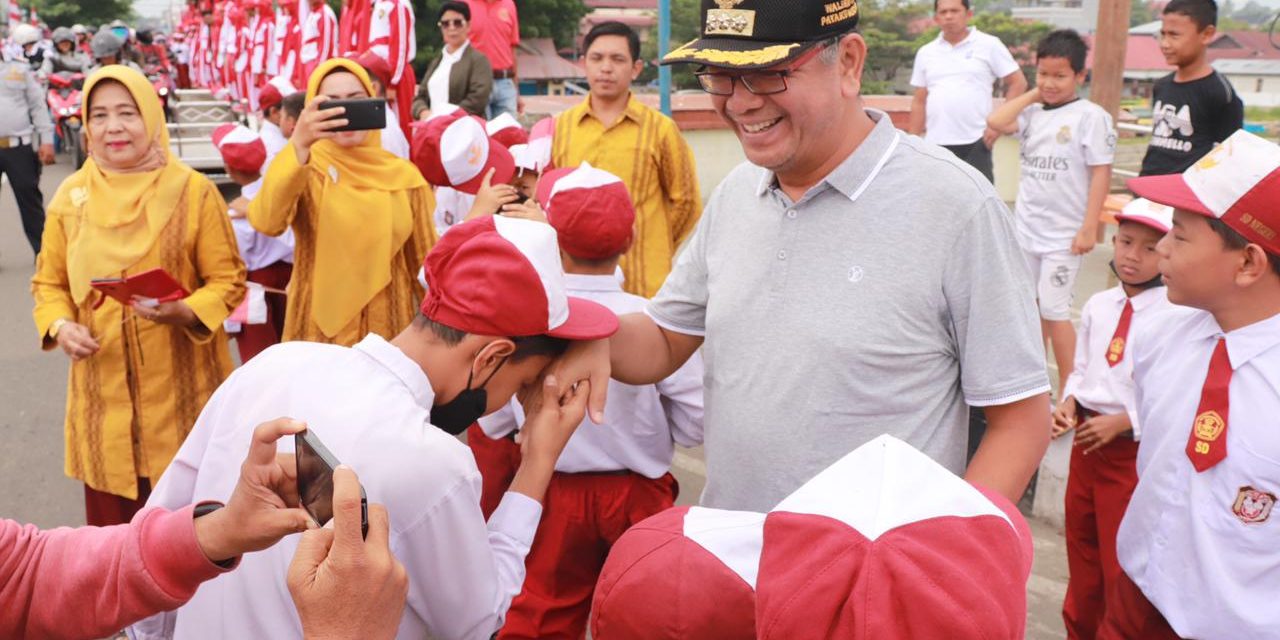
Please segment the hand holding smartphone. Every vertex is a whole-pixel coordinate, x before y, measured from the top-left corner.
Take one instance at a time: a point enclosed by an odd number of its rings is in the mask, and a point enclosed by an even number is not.
[[[320,527],[326,525],[333,517],[333,471],[340,464],[334,455],[322,444],[317,435],[308,429],[295,434],[295,447],[297,486],[300,503]],[[362,485],[360,489],[361,503],[361,525],[362,537],[367,537],[368,527],[368,516],[367,497]]]

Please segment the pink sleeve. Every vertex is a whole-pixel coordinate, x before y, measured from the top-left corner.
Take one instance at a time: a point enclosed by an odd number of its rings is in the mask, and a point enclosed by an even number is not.
[[[0,637],[59,638],[108,636],[133,622],[186,603],[199,584],[226,571],[210,562],[198,546],[191,505],[175,512],[154,508],[139,512],[129,524],[106,527],[61,528],[45,531],[9,520],[0,520],[0,603]]]
[[[520,43],[519,23],[517,10],[514,1],[511,0],[507,0],[507,6],[511,13],[513,19],[511,25],[511,38],[510,42],[512,47],[514,47]],[[513,53],[513,64],[514,62],[514,51]]]

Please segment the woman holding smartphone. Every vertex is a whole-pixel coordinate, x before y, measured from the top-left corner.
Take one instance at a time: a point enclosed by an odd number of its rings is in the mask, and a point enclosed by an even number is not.
[[[85,483],[86,519],[89,525],[125,524],[145,502],[151,486],[168,466],[209,396],[233,369],[222,323],[244,296],[245,268],[239,256],[223,199],[211,181],[172,157],[161,104],[150,82],[135,70],[110,64],[91,75],[85,85],[83,113],[90,156],[82,168],[63,182],[51,201],[32,287],[35,324],[45,350],[59,346],[72,360],[67,392],[66,429],[66,474]],[[159,303],[137,300],[125,305],[92,289],[92,279],[123,278],[160,268],[191,293],[183,299]]]
[[[426,252],[436,241],[430,218],[435,203],[428,184],[414,165],[382,149],[379,130],[335,131],[348,123],[342,107],[321,109],[323,102],[372,97],[372,84],[361,66],[350,59],[332,59],[320,65],[308,80],[307,101],[289,144],[268,167],[262,189],[250,204],[248,219],[257,231],[275,236],[292,227],[296,241],[294,268],[288,296],[283,341],[302,340],[351,346],[372,332],[390,339],[411,322],[423,293],[416,277]]]

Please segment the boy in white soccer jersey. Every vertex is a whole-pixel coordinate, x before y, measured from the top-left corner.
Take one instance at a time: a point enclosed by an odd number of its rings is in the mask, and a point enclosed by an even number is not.
[[[1022,168],[1015,210],[1015,232],[1034,279],[1045,339],[1052,345],[1062,388],[1071,372],[1076,338],[1070,315],[1074,284],[1084,255],[1096,245],[1100,215],[1108,191],[1116,138],[1111,118],[1100,106],[1077,97],[1077,89],[1086,80],[1087,45],[1074,30],[1055,30],[1037,44],[1037,87],[1005,103],[989,115],[988,126],[1004,134],[1015,134],[1020,139]]]
[[[1121,571],[1115,553],[1115,535],[1137,481],[1136,461],[1141,430],[1136,410],[1130,337],[1153,322],[1170,306],[1158,267],[1159,257],[1155,246],[1171,228],[1173,209],[1139,198],[1130,203],[1118,217],[1119,228],[1113,239],[1115,256],[1112,267],[1121,284],[1096,294],[1084,305],[1074,368],[1062,392],[1063,398],[1053,415],[1054,437],[1075,430],[1065,501],[1067,554],[1070,576],[1062,614],[1069,639],[1094,639],[1103,616],[1106,589],[1117,581]]]
[[[1273,510],[1280,490],[1280,300],[1280,147],[1240,130],[1182,174],[1131,179],[1128,186],[1140,196],[1175,207],[1172,231],[1159,243],[1160,267],[1174,308],[1134,338],[1133,353],[1139,419],[1144,429],[1137,462],[1139,481],[1119,529],[1116,552],[1124,572],[1115,588],[1110,589],[1100,638],[1158,640],[1169,638],[1229,639],[1272,638],[1280,627],[1280,544],[1280,515]]]

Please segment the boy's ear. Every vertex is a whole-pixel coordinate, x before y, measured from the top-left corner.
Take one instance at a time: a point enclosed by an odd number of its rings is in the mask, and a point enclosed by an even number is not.
[[[1201,40],[1207,45],[1215,38],[1217,30],[1216,25],[1207,25],[1200,33]]]
[[[1266,251],[1259,245],[1250,242],[1243,250],[1243,260],[1236,277],[1237,286],[1247,287],[1272,274],[1272,271]]]

